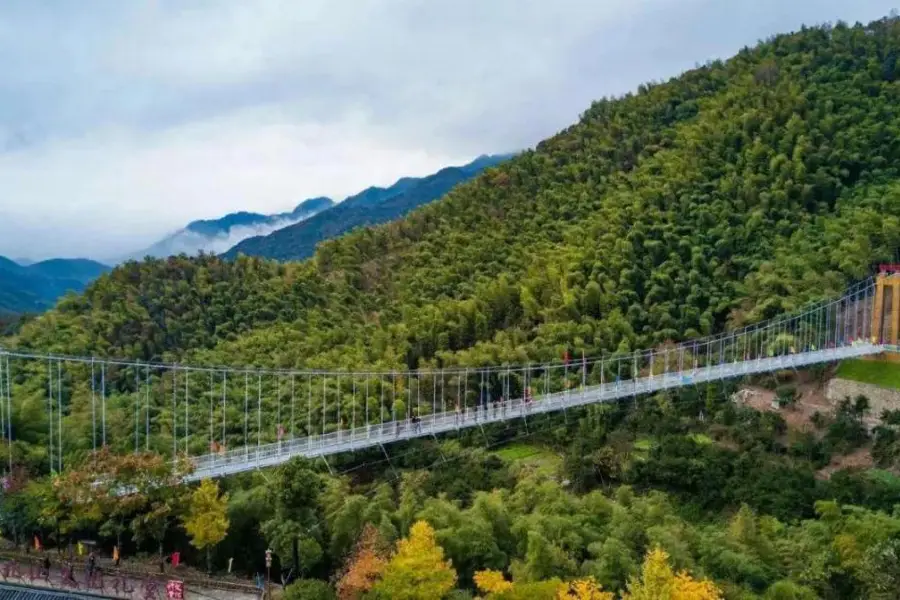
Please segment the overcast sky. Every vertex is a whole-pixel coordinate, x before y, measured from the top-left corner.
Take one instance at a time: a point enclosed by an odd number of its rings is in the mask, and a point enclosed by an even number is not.
[[[323,195],[341,199],[370,185],[387,185],[403,175],[420,175],[488,153],[526,148],[575,121],[593,99],[633,90],[641,81],[665,79],[708,59],[723,57],[772,34],[835,19],[868,21],[890,12],[890,0],[358,0],[212,0],[206,3],[183,0],[3,0],[0,19],[0,254],[13,257],[88,256],[102,259],[139,249],[194,219],[216,217],[237,210],[272,212],[288,209],[304,198]]]

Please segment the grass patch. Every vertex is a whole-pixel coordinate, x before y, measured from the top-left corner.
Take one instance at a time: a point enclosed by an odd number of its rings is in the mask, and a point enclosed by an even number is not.
[[[498,449],[493,453],[503,460],[514,461],[527,459],[538,455],[550,453],[539,447],[527,444],[519,443],[514,443]]]
[[[648,452],[654,448],[656,444],[652,439],[646,438],[636,439],[633,445],[634,450],[642,452]]]
[[[687,436],[698,445],[704,446],[709,445],[713,443],[713,439],[707,435],[700,433],[694,433]]]
[[[513,443],[498,449],[492,453],[506,462],[517,463],[528,468],[531,470],[552,475],[556,473],[561,463],[561,457],[554,453],[540,446],[521,443]]]
[[[639,462],[645,462],[648,458],[650,453],[657,445],[653,439],[649,438],[639,438],[634,441],[632,447],[632,455],[631,453],[632,460]]]
[[[863,360],[846,360],[841,362],[835,375],[839,378],[895,389],[900,389],[900,364],[885,361]]]

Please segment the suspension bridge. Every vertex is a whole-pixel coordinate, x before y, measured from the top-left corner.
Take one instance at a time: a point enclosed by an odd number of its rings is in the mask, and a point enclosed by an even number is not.
[[[568,357],[556,363],[379,371],[290,370],[152,363],[127,360],[42,354],[22,349],[0,348],[0,440],[7,449],[10,470],[23,442],[45,444],[48,469],[58,472],[78,454],[105,447],[121,453],[150,451],[189,461],[193,468],[186,480],[214,478],[279,464],[297,456],[315,458],[364,449],[381,448],[391,443],[512,420],[526,421],[536,415],[596,403],[613,402],[670,389],[896,351],[900,326],[900,267],[888,266],[879,275],[852,286],[842,297],[812,305],[801,311],[709,337],[665,344],[656,348],[602,357]]]

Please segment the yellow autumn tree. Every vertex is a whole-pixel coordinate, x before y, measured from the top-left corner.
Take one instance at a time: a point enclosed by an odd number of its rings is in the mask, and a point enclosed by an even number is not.
[[[612,593],[603,591],[593,578],[582,579],[569,582],[562,582],[555,578],[538,582],[514,583],[507,580],[501,572],[490,570],[475,572],[474,581],[479,591],[488,600],[540,600],[544,598],[551,600],[615,600]]]
[[[474,576],[474,581],[479,591],[484,594],[501,594],[510,590],[513,588],[513,584],[505,579],[502,572],[491,570],[477,571]]]
[[[457,577],[450,561],[444,559],[443,549],[437,545],[433,528],[426,521],[417,521],[410,529],[409,537],[398,542],[396,552],[385,568],[382,578],[372,589],[374,597],[395,600],[437,600],[446,596],[454,587]]]
[[[668,562],[669,555],[660,548],[654,548],[647,555],[642,566],[640,579],[633,580],[628,583],[628,592],[623,595],[623,600],[722,600],[721,591],[711,582],[707,580],[697,580],[693,578],[686,572],[675,574]]]
[[[224,539],[228,531],[229,521],[227,514],[228,498],[227,494],[220,496],[217,482],[205,478],[191,496],[188,512],[183,518],[184,527],[191,539],[191,544],[199,550],[206,550],[207,568],[211,572],[211,551],[213,547]]]
[[[593,578],[581,579],[562,584],[557,591],[556,600],[614,600],[614,595],[609,592],[603,591]]]

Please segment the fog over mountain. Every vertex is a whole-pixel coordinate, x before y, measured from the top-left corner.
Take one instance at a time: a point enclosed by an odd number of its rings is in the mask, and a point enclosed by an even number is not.
[[[334,205],[331,199],[324,197],[319,197],[303,201],[293,211],[267,215],[243,211],[229,214],[218,219],[194,221],[144,250],[136,252],[113,262],[120,262],[127,259],[140,259],[147,256],[162,257],[181,254],[195,255],[201,252],[217,254],[223,253],[243,240],[255,236],[265,235],[282,228],[296,224]]]

